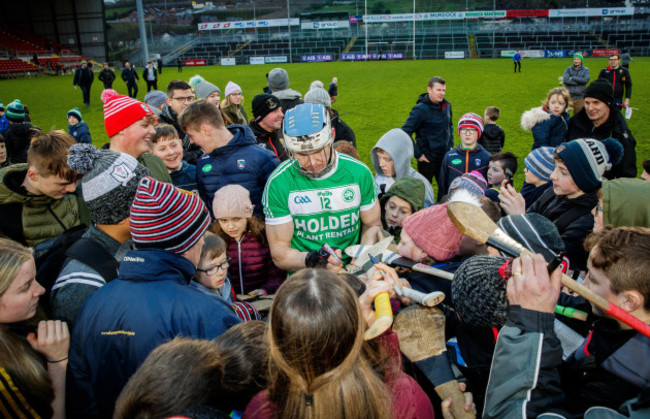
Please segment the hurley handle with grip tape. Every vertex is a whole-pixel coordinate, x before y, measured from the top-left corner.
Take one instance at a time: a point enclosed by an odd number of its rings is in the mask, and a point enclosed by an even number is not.
[[[577,282],[567,275],[562,273],[561,283],[565,286],[595,305],[604,312],[621,321],[633,328],[644,335],[650,338],[650,326],[639,319],[614,304],[605,298],[600,296],[581,284]],[[524,247],[520,254],[532,256],[534,254]]]
[[[364,332],[364,340],[371,340],[384,333],[393,324],[393,315],[388,292],[383,292],[374,297],[374,302],[376,318],[372,325]]]

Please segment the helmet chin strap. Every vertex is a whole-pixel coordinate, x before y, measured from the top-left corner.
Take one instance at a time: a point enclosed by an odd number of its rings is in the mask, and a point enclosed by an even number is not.
[[[330,144],[319,151],[326,152],[326,147],[330,146],[330,154],[325,168],[318,174],[314,173],[313,166],[311,162],[311,157],[309,160],[310,170],[304,169],[298,162],[296,158],[292,155],[293,160],[294,158],[294,163],[298,168],[301,174],[307,177],[314,179],[318,179],[327,174],[331,171],[334,161],[334,152],[333,143],[330,142]]]

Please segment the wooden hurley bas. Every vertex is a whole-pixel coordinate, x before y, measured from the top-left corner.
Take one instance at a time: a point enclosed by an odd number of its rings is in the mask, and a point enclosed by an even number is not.
[[[461,233],[471,238],[499,249],[513,256],[532,255],[532,252],[511,238],[493,222],[481,208],[465,202],[453,202],[448,204],[447,212],[451,220]],[[590,302],[606,313],[628,325],[644,335],[650,338],[650,326],[606,299],[596,294],[581,284],[566,275],[562,274],[562,284]]]

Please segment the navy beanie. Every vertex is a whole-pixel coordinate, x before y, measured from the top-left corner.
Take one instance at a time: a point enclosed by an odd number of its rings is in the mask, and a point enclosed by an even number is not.
[[[623,152],[623,148],[619,141],[612,138],[607,138],[601,141],[593,139],[578,139],[562,144],[556,149],[556,153],[565,164],[577,186],[585,193],[590,193],[600,188],[603,174],[622,159]]]

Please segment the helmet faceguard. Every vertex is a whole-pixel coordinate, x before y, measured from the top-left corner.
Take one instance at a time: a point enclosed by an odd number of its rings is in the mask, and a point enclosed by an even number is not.
[[[330,171],[334,163],[334,151],[332,146],[333,140],[331,133],[331,126],[329,113],[325,107],[319,104],[300,104],[286,112],[283,124],[283,128],[284,146],[293,162],[294,166],[299,170],[302,175],[312,178],[318,178],[324,175]],[[325,168],[316,172],[310,167],[304,167],[298,162],[296,154],[307,155],[321,150],[326,154],[328,145],[330,149],[330,153]],[[309,164],[311,164],[311,158],[309,158]]]

